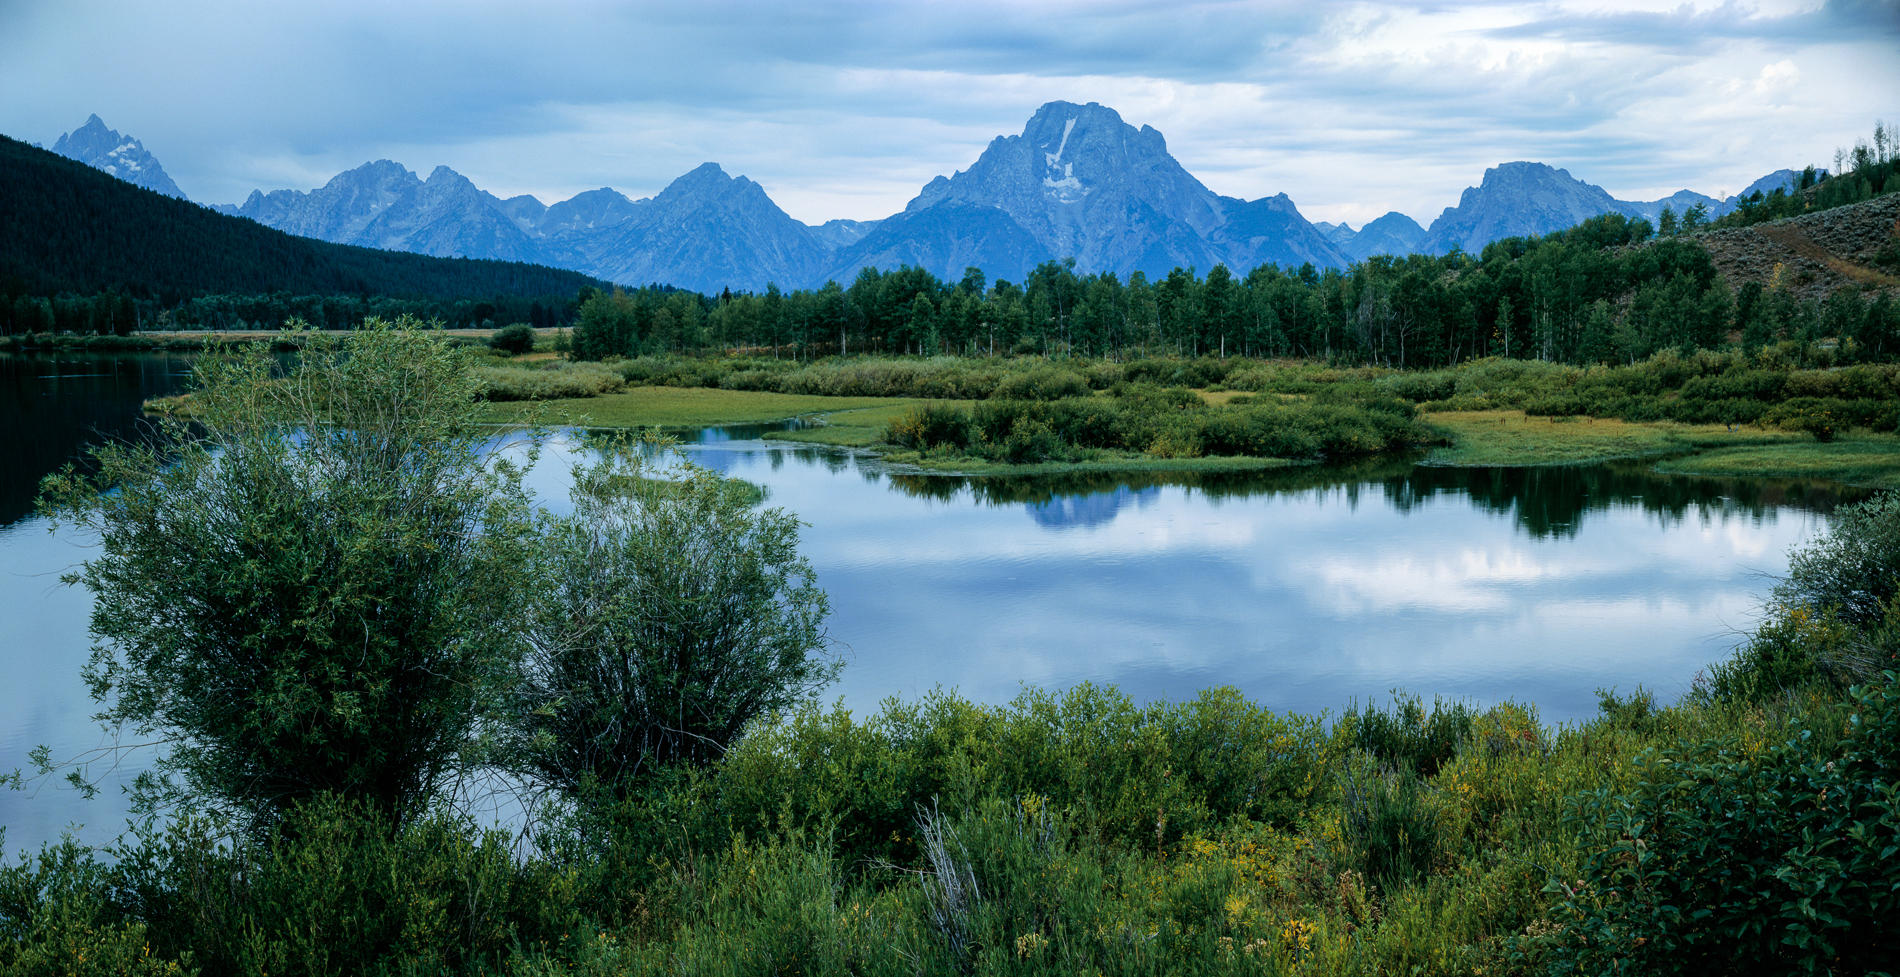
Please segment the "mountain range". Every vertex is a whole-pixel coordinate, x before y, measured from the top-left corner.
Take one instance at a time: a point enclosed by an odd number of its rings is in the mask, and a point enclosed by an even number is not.
[[[257,191],[241,203],[213,208],[290,233],[335,242],[446,257],[479,257],[550,265],[629,285],[662,283],[709,293],[851,281],[862,269],[913,265],[950,279],[975,266],[993,278],[1019,279],[1043,260],[1073,258],[1078,271],[1161,276],[1176,267],[1248,269],[1263,263],[1341,268],[1374,255],[1477,250],[1498,238],[1547,234],[1605,212],[1656,220],[1665,206],[1679,213],[1701,203],[1716,218],[1736,203],[1685,190],[1656,201],[1624,201],[1549,164],[1519,161],[1490,168],[1427,228],[1395,211],[1362,226],[1308,222],[1285,193],[1250,201],[1216,194],[1180,165],[1154,127],[1130,125],[1108,106],[1057,101],[1040,107],[1019,134],[996,137],[967,169],[933,179],[898,213],[878,221],[799,222],[780,209],[759,184],[706,162],[650,198],[632,199],[611,188],[592,189],[548,206],[533,196],[495,197],[444,165],[425,178],[388,159],[366,163],[311,191]],[[137,140],[114,133],[96,116],[57,143],[54,150],[161,192],[183,196]],[[1781,169],[1742,192],[1792,185],[1799,174]]]

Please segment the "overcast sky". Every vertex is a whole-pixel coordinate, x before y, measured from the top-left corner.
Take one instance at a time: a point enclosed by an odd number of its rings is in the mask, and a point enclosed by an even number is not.
[[[600,185],[645,197],[704,160],[754,178],[797,219],[880,218],[900,209],[931,177],[967,167],[995,135],[1016,133],[1047,100],[1098,101],[1164,133],[1173,156],[1216,192],[1250,198],[1286,191],[1310,219],[1361,222],[1395,208],[1427,224],[1488,166],[1518,158],[1550,162],[1625,199],[1653,199],[1685,187],[1717,195],[1782,166],[1829,165],[1835,148],[1869,134],[1876,117],[1900,123],[1900,0],[1680,2],[1629,0],[1473,3],[1026,2],[616,3],[244,2],[96,3],[85,0],[0,0],[0,133],[48,145],[96,111],[110,126],[142,139],[186,193],[200,202],[238,202],[254,188],[313,188],[343,169],[386,156],[422,173],[447,164],[499,196],[532,192],[548,203]]]

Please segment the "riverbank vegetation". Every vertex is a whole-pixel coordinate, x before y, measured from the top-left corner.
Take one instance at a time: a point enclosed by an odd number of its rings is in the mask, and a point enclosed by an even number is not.
[[[785,405],[777,417],[816,412],[815,425],[767,437],[879,451],[895,462],[966,471],[995,470],[998,465],[1153,463],[1213,458],[1333,459],[1438,445],[1429,458],[1440,464],[1503,465],[1582,463],[1615,458],[1666,457],[1677,470],[1737,474],[1807,474],[1867,485],[1895,485],[1900,461],[1900,365],[1842,363],[1830,347],[1780,344],[1754,352],[1661,353],[1633,364],[1581,366],[1492,358],[1434,370],[1333,367],[1310,361],[1204,357],[1124,360],[852,357],[804,363],[766,357],[651,356],[603,363],[550,360],[526,364],[500,362],[482,368],[493,419],[528,416],[529,407],[508,404],[554,391],[563,416],[590,414],[603,425],[668,424],[689,401],[706,408],[690,415],[709,424],[768,420],[773,403]],[[592,390],[614,392],[590,400],[574,396]]]
[[[83,568],[103,646],[88,673],[111,721],[167,743],[167,758],[141,797],[169,807],[104,850],[56,843],[0,867],[0,972],[26,974],[1543,974],[1872,973],[1895,957],[1892,847],[1900,844],[1900,495],[1839,510],[1831,531],[1796,551],[1758,626],[1676,704],[1639,689],[1603,690],[1597,717],[1552,729],[1528,702],[1426,702],[1403,695],[1330,713],[1272,713],[1220,687],[1179,702],[1138,703],[1111,688],[1029,689],[1008,705],[977,704],[945,691],[859,715],[820,705],[824,606],[789,520],[701,469],[661,479],[629,452],[577,473],[574,518],[537,513],[511,454],[482,453],[475,378],[440,340],[374,330],[289,371],[267,356],[205,366],[197,427],[171,426],[167,455],[110,447],[97,478],[70,473],[48,483],[48,506],[103,533],[102,552]],[[536,804],[508,831],[480,828],[468,811],[505,771]]]

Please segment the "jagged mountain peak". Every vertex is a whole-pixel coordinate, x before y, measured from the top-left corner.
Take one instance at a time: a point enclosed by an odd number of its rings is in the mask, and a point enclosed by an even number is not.
[[[729,205],[758,210],[762,213],[782,213],[760,184],[742,175],[735,177],[728,174],[717,162],[706,162],[677,178],[652,199],[663,210],[722,201]]]
[[[582,192],[547,207],[542,220],[542,230],[550,231],[558,227],[572,230],[612,226],[630,218],[641,206],[651,202],[645,198],[635,202],[613,188],[604,187]]]
[[[324,185],[325,189],[371,184],[419,184],[423,182],[419,176],[404,165],[388,159],[379,159],[366,162],[354,168],[340,172]]]
[[[1053,101],[1039,107],[1018,134],[996,137],[968,169],[931,180],[906,208],[905,215],[921,215],[932,208],[955,204],[966,218],[987,209],[999,211],[1020,228],[1020,234],[983,217],[983,239],[999,243],[989,258],[996,265],[991,274],[1015,276],[1027,270],[1016,266],[1025,254],[1049,258],[1075,257],[1078,267],[1126,274],[1139,269],[1155,274],[1179,264],[1207,268],[1222,260],[1225,252],[1212,241],[1226,217],[1226,202],[1187,172],[1166,150],[1165,140],[1151,127],[1135,128],[1113,109],[1100,104]],[[901,255],[910,247],[919,261],[986,256],[974,240],[905,243],[892,237],[900,232],[955,236],[955,221],[919,220],[891,225],[859,243],[864,255],[847,255],[842,267],[880,247],[879,255]],[[1033,249],[1020,246],[1023,235],[1037,242]],[[927,267],[955,275],[962,269]]]
[[[751,183],[744,177],[734,178],[727,173],[719,163],[709,161],[701,164],[677,178],[669,184],[666,190],[696,191],[709,189],[719,190],[735,183]]]
[[[424,183],[431,184],[460,185],[474,186],[471,180],[446,165],[437,165]]]
[[[181,199],[188,199],[139,139],[110,129],[97,113],[91,113],[80,127],[59,137],[52,148],[53,152],[81,162],[138,186]]]
[[[1380,254],[1400,256],[1420,251],[1426,243],[1427,231],[1415,221],[1403,213],[1392,211],[1364,224],[1357,232],[1348,232],[1334,239],[1334,244],[1354,262]]]

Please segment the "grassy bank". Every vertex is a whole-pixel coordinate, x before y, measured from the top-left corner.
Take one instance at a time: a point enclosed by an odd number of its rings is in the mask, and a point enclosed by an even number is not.
[[[1775,446],[1813,441],[1811,437],[1793,432],[1712,425],[1689,425],[1672,422],[1631,422],[1611,418],[1530,416],[1520,411],[1456,411],[1427,414],[1427,422],[1446,433],[1452,444],[1433,452],[1428,459],[1433,463],[1478,466],[1571,464],[1684,454],[1713,448]]]
[[[1829,350],[1784,344],[1753,352],[1666,353],[1629,365],[1577,367],[1523,360],[1481,360],[1437,371],[1399,371],[1370,367],[1336,368],[1314,361],[1156,358],[1125,361],[863,357],[806,362],[756,357],[648,357],[604,363],[558,360],[547,352],[480,361],[489,420],[625,427],[747,424],[812,415],[813,426],[770,435],[773,439],[874,451],[925,469],[997,473],[1064,470],[1232,469],[1266,464],[1328,461],[1439,444],[1429,460],[1436,464],[1506,466],[1590,463],[1613,459],[1654,458],[1663,470],[1683,473],[1826,478],[1874,487],[1900,484],[1900,366],[1832,364]]]
[[[1847,484],[1883,488],[1900,488],[1900,438],[1889,436],[1864,436],[1823,443],[1808,441],[1783,442],[1750,446],[1723,447],[1665,460],[1656,466],[1659,471],[1686,474],[1755,477],[1793,477],[1831,480]]]
[[[920,402],[907,399],[898,399],[871,407],[829,411],[811,418],[815,425],[794,430],[770,432],[764,435],[766,439],[849,448],[866,448],[885,444],[885,436],[889,425],[904,416]],[[974,401],[944,401],[944,406],[967,411]]]
[[[535,419],[542,423],[604,427],[692,427],[768,423],[802,415],[869,408],[902,409],[918,400],[866,397],[833,397],[700,388],[636,387],[624,391],[583,398],[565,398],[537,401],[490,402],[484,415],[494,423],[517,423]]]
[[[1880,488],[1900,487],[1900,436],[1860,432],[1823,443],[1804,433],[1751,426],[1695,425],[1666,422],[1637,422],[1585,417],[1533,417],[1518,411],[1439,412],[1427,416],[1430,424],[1445,433],[1452,444],[1429,454],[1428,463],[1467,466],[1583,464],[1613,460],[1655,458],[1657,472],[1713,476],[1823,479],[1858,486]]]

